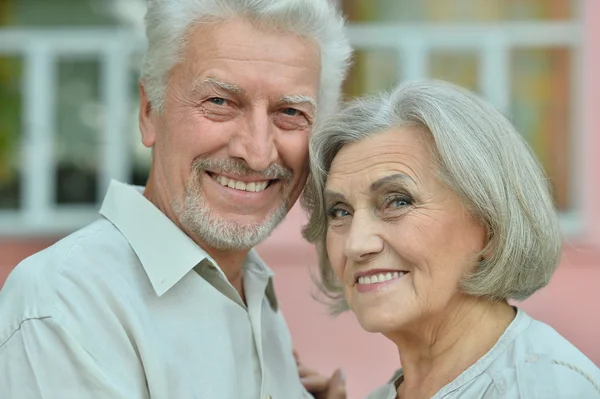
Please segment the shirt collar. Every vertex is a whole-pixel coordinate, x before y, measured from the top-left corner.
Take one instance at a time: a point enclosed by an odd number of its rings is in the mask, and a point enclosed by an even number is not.
[[[209,261],[228,284],[227,278],[214,260],[150,201],[143,194],[143,187],[127,185],[112,179],[99,213],[112,223],[123,235],[137,255],[157,295],[161,296],[204,260]],[[277,311],[278,305],[272,278],[274,274],[255,251],[251,248],[244,265],[245,270],[268,280],[265,290],[265,294],[273,310]]]
[[[136,253],[157,295],[161,296],[179,281],[199,263],[207,257],[215,264],[206,252],[202,249],[150,201],[143,196],[143,187],[136,187],[112,180],[99,213],[110,221],[123,235]]]
[[[251,272],[262,276],[268,280],[265,290],[265,294],[270,305],[273,310],[276,311],[278,310],[278,303],[275,291],[273,280],[274,272],[267,266],[254,249],[250,250],[244,266],[248,272]]]
[[[251,249],[248,254],[247,258],[243,267],[247,270],[270,278],[274,276],[274,273],[266,264],[260,257],[257,252],[253,249]]]

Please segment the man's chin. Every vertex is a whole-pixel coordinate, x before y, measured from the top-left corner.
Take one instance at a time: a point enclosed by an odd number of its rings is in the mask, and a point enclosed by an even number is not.
[[[205,229],[196,229],[195,233],[198,238],[212,248],[221,251],[238,251],[249,250],[264,241],[272,233],[272,229],[268,232],[260,229],[243,229],[245,228],[230,229],[222,228],[218,231],[212,231]]]
[[[284,207],[280,207],[265,218],[242,217],[228,218],[222,217],[213,213],[209,214],[202,212],[204,214],[196,214],[194,218],[187,219],[185,224],[187,228],[194,232],[197,237],[208,245],[218,250],[248,250],[266,240],[285,216],[287,212]]]

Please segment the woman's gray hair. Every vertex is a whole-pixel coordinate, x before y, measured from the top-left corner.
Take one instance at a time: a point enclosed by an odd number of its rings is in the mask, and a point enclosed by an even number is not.
[[[399,127],[418,126],[433,139],[434,166],[441,181],[458,195],[472,216],[483,223],[487,230],[488,240],[475,271],[463,279],[461,287],[465,293],[494,301],[510,299],[523,300],[548,283],[559,261],[561,252],[561,237],[556,214],[543,171],[529,147],[507,119],[491,105],[466,89],[440,81],[407,82],[388,93],[351,102],[338,113],[315,128],[310,143],[312,176],[303,195],[303,204],[309,214],[309,221],[303,231],[305,238],[316,245],[319,256],[319,287],[331,300],[333,314],[338,313],[346,308],[342,287],[333,274],[326,250],[327,218],[323,193],[328,173],[335,156],[344,145],[361,141],[375,134]]]
[[[344,21],[331,2],[327,0],[149,0],[146,18],[146,33],[148,45],[141,72],[141,82],[145,89],[153,108],[161,112],[167,87],[169,72],[181,59],[189,30],[197,24],[223,21],[240,17],[263,26],[302,36],[315,41],[319,45],[321,60],[321,72],[318,96],[318,116],[328,115],[336,109],[340,96],[341,86],[347,71],[351,54],[351,48],[344,32]]]

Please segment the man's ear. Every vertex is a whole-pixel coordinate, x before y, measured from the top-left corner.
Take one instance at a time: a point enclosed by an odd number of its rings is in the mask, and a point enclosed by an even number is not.
[[[153,118],[155,111],[154,111],[146,93],[146,91],[141,81],[138,84],[140,95],[139,124],[140,131],[142,136],[142,142],[144,146],[151,148],[154,146],[156,139],[156,133],[157,129],[156,122],[156,118]]]

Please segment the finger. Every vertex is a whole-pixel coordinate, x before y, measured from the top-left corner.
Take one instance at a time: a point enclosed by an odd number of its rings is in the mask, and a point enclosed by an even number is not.
[[[328,388],[329,378],[318,374],[312,374],[301,379],[301,382],[305,389],[309,392],[313,394],[317,394],[323,392],[325,392]]]
[[[293,352],[293,356],[295,360],[297,365],[301,364],[300,363],[298,352],[294,349]]]
[[[346,386],[345,375],[342,369],[337,369],[334,373],[330,379],[329,382],[327,395],[326,399],[346,399],[347,394],[346,390]]]
[[[298,367],[298,371],[300,378],[307,377],[313,375],[318,375],[319,373],[315,370],[308,367],[302,364],[299,364]]]

